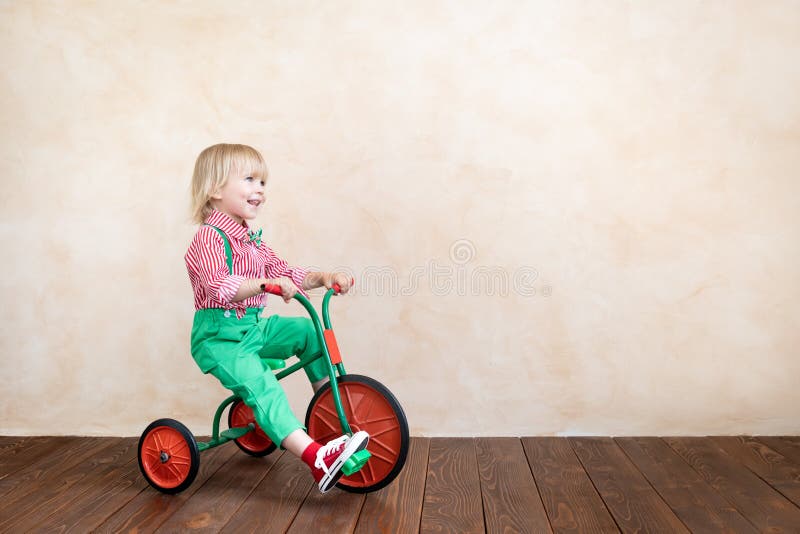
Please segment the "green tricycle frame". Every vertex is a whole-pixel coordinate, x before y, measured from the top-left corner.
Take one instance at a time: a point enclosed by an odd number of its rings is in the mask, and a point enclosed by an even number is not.
[[[339,285],[335,285],[324,294],[322,305],[322,322],[310,301],[298,292],[294,297],[308,312],[322,348],[321,354],[301,360],[287,368],[284,359],[264,359],[279,381],[320,358],[325,358],[330,381],[317,391],[309,404],[305,424],[311,437],[323,443],[343,433],[351,436],[355,430],[365,430],[371,435],[368,448],[355,454],[342,467],[344,475],[337,484],[338,488],[357,493],[372,492],[387,485],[402,471],[409,449],[409,433],[407,419],[397,399],[385,386],[369,377],[346,373],[330,321],[329,306],[331,297],[340,293]],[[198,443],[187,427],[173,419],[158,419],[147,427],[139,439],[138,456],[140,470],[150,485],[163,493],[178,493],[191,485],[198,472],[200,452],[234,441],[241,450],[252,456],[266,456],[277,448],[256,423],[251,409],[236,395],[231,395],[220,403],[213,418],[211,440]],[[262,291],[281,296],[280,286],[262,284]],[[225,411],[229,406],[228,429],[220,432],[220,422]]]

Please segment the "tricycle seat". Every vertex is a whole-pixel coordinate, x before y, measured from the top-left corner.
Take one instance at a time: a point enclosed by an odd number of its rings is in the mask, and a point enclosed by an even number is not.
[[[276,370],[285,368],[286,364],[285,360],[279,359],[266,358],[261,360],[272,370]]]

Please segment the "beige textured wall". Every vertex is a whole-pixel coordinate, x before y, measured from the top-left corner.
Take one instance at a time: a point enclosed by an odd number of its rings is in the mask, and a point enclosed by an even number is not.
[[[384,380],[402,400],[416,435],[800,433],[800,289],[797,276],[800,263],[800,3],[789,0],[765,2],[348,2],[1,2],[0,7],[1,203],[0,434],[138,434],[151,419],[171,415],[204,434],[223,389],[197,370],[187,351],[193,303],[182,257],[194,230],[188,219],[188,181],[196,153],[217,141],[247,142],[261,148],[271,167],[268,205],[258,220],[275,249],[297,264],[350,268],[361,280],[360,293],[334,302],[333,317],[349,369]],[[303,414],[309,388],[298,375],[287,387],[294,407]],[[504,295],[479,282],[486,272],[511,284]],[[299,308],[276,304],[276,311],[300,314]],[[377,283],[393,272],[397,288]]]

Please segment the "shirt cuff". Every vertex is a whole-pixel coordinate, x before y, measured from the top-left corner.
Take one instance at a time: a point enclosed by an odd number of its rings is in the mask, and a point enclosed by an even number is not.
[[[230,275],[220,285],[217,296],[218,300],[226,305],[230,305],[233,298],[234,298],[245,278],[245,277],[237,275]]]

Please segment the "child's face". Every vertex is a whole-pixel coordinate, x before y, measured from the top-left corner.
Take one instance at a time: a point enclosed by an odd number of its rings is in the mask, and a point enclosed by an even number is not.
[[[264,202],[264,193],[265,179],[259,175],[245,173],[234,169],[223,187],[212,196],[212,204],[214,208],[228,215],[239,223],[255,218],[260,207]]]

